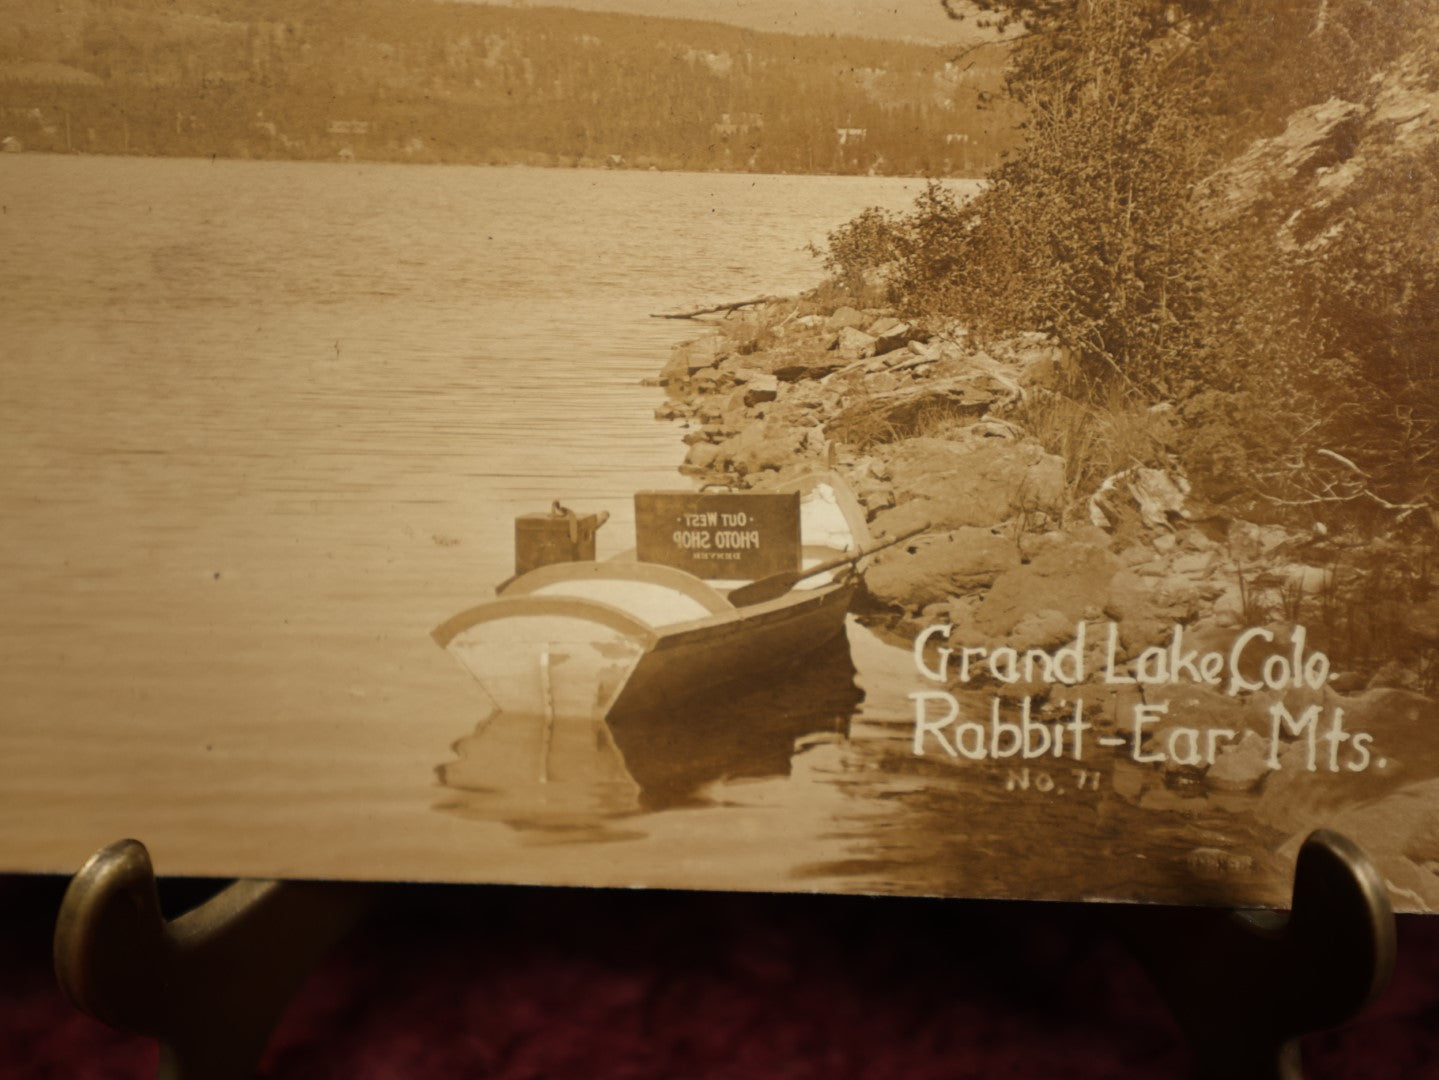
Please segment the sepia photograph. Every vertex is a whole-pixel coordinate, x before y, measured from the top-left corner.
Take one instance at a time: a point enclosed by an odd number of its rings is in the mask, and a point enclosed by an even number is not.
[[[1439,17],[1419,0],[916,0],[912,3],[602,0],[552,5],[421,0],[83,0],[62,6],[0,1],[0,872],[72,873],[104,845],[133,836],[170,875],[1286,906],[1299,847],[1318,828],[1347,836],[1373,861],[1397,911],[1439,911],[1439,421]]]

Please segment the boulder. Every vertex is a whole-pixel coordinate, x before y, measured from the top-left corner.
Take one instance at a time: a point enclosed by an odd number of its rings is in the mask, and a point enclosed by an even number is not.
[[[849,361],[837,352],[827,351],[819,353],[806,353],[787,357],[773,367],[773,373],[781,382],[792,383],[821,378],[846,366]]]
[[[975,622],[980,631],[998,639],[1010,635],[1028,614],[1040,607],[1060,612],[1068,624],[1075,625],[1101,608],[1108,594],[1111,580],[1118,568],[1117,560],[1105,547],[1077,539],[1073,543],[1051,546],[1029,563],[1001,572],[975,612]]]
[[[1005,643],[1021,652],[1037,648],[1049,652],[1077,640],[1077,624],[1061,610],[1046,607],[1025,612],[1005,637]]]
[[[881,356],[903,348],[910,340],[914,330],[909,324],[888,319],[890,324],[877,333],[873,325],[867,332],[875,339],[872,351],[874,356]]]
[[[1174,624],[1190,621],[1200,609],[1202,598],[1200,590],[1191,579],[1178,575],[1155,576],[1138,573],[1132,569],[1122,569],[1113,577],[1104,606],[1105,612],[1119,624],[1121,636],[1127,648],[1133,650],[1167,640]]]
[[[1016,353],[1017,381],[1023,386],[1057,391],[1073,378],[1075,366],[1070,352],[1062,346],[1047,344],[1026,348]]]
[[[721,457],[721,451],[719,447],[712,443],[705,441],[692,444],[686,456],[685,463],[696,469],[705,470],[715,467]]]
[[[1104,480],[1089,501],[1091,523],[1104,528],[1113,528],[1126,513],[1136,513],[1147,527],[1169,529],[1173,522],[1188,517],[1185,502],[1191,488],[1185,478],[1160,469],[1137,467],[1114,474]]]
[[[1269,741],[1251,730],[1245,730],[1238,741],[1232,743],[1219,753],[1214,764],[1206,771],[1206,782],[1212,789],[1229,792],[1245,792],[1254,790],[1270,772],[1268,764]]]
[[[891,531],[899,531],[928,522],[938,531],[970,526],[988,529],[1023,512],[1058,515],[1065,495],[1063,460],[1044,452],[1038,444],[1028,441],[967,436],[952,440],[921,436],[885,448],[888,478],[901,503],[892,514]]]
[[[956,418],[981,416],[996,403],[1010,400],[1017,388],[989,375],[979,374],[915,382],[863,396],[831,419],[826,428],[831,437],[860,444],[872,441],[879,435],[904,437],[914,433],[917,427],[926,417],[942,414]]]
[[[661,378],[669,382],[687,379],[702,369],[715,367],[729,352],[727,341],[719,334],[710,334],[703,337],[676,345],[672,350],[671,359],[661,373]]]
[[[989,585],[1002,572],[1019,564],[1018,552],[1012,540],[988,530],[970,527],[958,529],[943,536],[927,537],[888,549],[876,555],[864,574],[865,587],[871,596],[881,603],[913,610],[931,602]]]
[[[753,407],[762,403],[774,401],[778,397],[779,381],[775,375],[756,375],[751,377],[743,389],[743,402],[746,407]]]
[[[770,416],[761,422],[751,424],[723,445],[723,450],[737,471],[743,474],[752,474],[768,469],[778,469],[804,460],[808,429],[796,427]]]
[[[837,331],[847,328],[859,329],[869,321],[863,312],[850,306],[842,306],[833,312],[825,321],[825,326],[828,330]]]
[[[854,359],[866,357],[874,354],[876,339],[860,330],[852,327],[846,327],[841,329],[832,347],[847,359]]]
[[[1232,217],[1277,197],[1292,195],[1295,188],[1308,185],[1320,171],[1345,161],[1354,153],[1363,124],[1365,110],[1358,104],[1332,98],[1327,101],[1301,109],[1290,115],[1283,133],[1258,141],[1209,180],[1209,188],[1219,195],[1220,213]]]

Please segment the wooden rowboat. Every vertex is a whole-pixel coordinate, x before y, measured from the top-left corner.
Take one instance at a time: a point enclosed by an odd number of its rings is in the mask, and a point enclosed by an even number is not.
[[[603,719],[673,709],[686,700],[735,679],[750,678],[792,662],[839,635],[858,582],[846,569],[803,579],[783,596],[737,607],[727,594],[742,583],[707,580],[673,566],[637,561],[630,552],[612,560],[553,563],[518,576],[500,587],[497,598],[459,613],[436,628],[432,636],[478,680],[497,711],[541,716],[550,721]],[[823,473],[772,490],[798,492],[802,568],[860,552],[870,541],[862,510],[840,479]]]

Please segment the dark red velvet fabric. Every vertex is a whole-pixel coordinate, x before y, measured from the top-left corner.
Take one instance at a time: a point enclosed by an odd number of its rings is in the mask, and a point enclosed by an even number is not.
[[[276,1078],[446,1078],[650,1080],[868,1080],[948,1078],[1174,1078],[1188,1074],[1188,1050],[1145,977],[1113,933],[1122,908],[821,897],[606,892],[538,889],[409,887],[390,891],[380,909],[315,972],[283,1020],[265,1059],[263,1075]],[[153,1076],[157,1052],[146,1040],[111,1031],[73,1010],[54,986],[48,942],[63,883],[41,878],[0,878],[0,1077],[136,1078]],[[1384,998],[1354,1024],[1307,1040],[1307,1076],[1319,1080],[1439,1077],[1439,918],[1402,918],[1397,976]]]

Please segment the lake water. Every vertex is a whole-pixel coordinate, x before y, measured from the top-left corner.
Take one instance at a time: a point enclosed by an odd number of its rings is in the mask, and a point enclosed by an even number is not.
[[[427,636],[435,624],[484,597],[511,570],[513,517],[561,498],[576,510],[610,510],[599,554],[630,545],[635,489],[682,486],[679,432],[651,419],[660,392],[639,385],[696,326],[648,314],[808,287],[820,269],[805,247],[867,205],[906,206],[922,183],[887,179],[5,156],[0,158],[0,461],[0,869],[72,871],[97,847],[126,835],[145,840],[163,874],[482,880],[691,887],[1120,896],[1195,888],[1154,852],[1192,848],[1196,829],[1184,815],[1139,814],[1103,792],[1006,792],[1000,774],[912,756],[901,702],[914,681],[907,656],[851,626],[857,680],[842,649],[780,692],[749,693],[656,728],[626,750],[630,774],[601,801],[503,793],[465,779],[505,753],[476,723],[485,710],[478,688]]]

